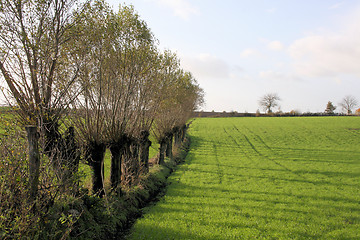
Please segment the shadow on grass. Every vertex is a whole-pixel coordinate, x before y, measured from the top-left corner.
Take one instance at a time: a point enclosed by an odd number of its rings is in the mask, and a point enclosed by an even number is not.
[[[293,193],[275,192],[255,190],[244,190],[240,189],[236,190],[232,189],[230,190],[225,188],[221,186],[195,186],[186,184],[179,182],[177,182],[171,185],[171,196],[176,197],[184,197],[193,198],[199,197],[214,198],[214,200],[224,199],[236,200],[236,199],[244,201],[245,200],[260,202],[270,203],[297,204],[307,204],[317,206],[322,206],[326,208],[331,207],[339,208],[338,207],[349,209],[348,210],[360,212],[360,208],[359,201],[353,198],[342,196],[328,196],[308,195],[300,193],[296,193],[296,189]],[[285,199],[293,199],[297,201],[287,201],[277,200],[272,200],[271,197],[281,197]],[[355,204],[351,208],[344,206],[344,204]],[[322,204],[321,201],[327,201],[329,204]],[[211,195],[204,195],[204,193],[211,193]],[[299,203],[300,198],[302,200]],[[229,193],[225,195],[224,193]]]
[[[351,184],[346,182],[346,179],[360,178],[360,173],[354,172],[347,172],[320,170],[295,170],[279,169],[256,167],[243,167],[225,164],[206,164],[207,166],[222,167],[227,167],[233,169],[237,169],[240,171],[236,174],[232,173],[226,173],[226,171],[222,171],[223,176],[246,177],[256,179],[267,179],[270,181],[284,181],[302,183],[317,185],[328,186],[336,186],[341,188],[345,186],[354,187],[358,187],[358,184]],[[249,174],[252,170],[267,171],[274,172],[273,176],[255,176]],[[207,173],[217,175],[218,173],[217,167],[212,171],[208,170],[196,169],[191,169],[191,171],[202,173]],[[323,180],[318,180],[319,174],[329,179],[329,181]],[[314,180],[308,178],[304,176],[305,174],[314,175]],[[290,178],[284,173],[294,174],[294,178]],[[333,181],[337,178],[343,179],[341,181]]]
[[[192,232],[191,227],[186,232],[186,227],[193,226],[200,228],[212,225],[213,228],[225,229],[236,232],[258,232],[257,237],[266,239],[281,235],[285,239],[325,239],[326,229],[335,230],[340,230],[346,228],[346,223],[336,227],[339,229],[331,229],[331,223],[328,227],[323,225],[328,223],[326,218],[332,218],[328,214],[342,205],[348,199],[336,198],[327,198],[321,200],[333,201],[328,203],[319,201],[315,196],[293,195],[284,193],[280,194],[257,191],[231,191],[233,194],[228,194],[220,187],[214,187],[210,186],[200,187],[182,183],[177,183],[172,186],[172,190],[168,193],[168,197],[172,198],[171,202],[163,202],[156,207],[156,215],[163,220],[162,216],[176,216],[177,221],[172,221],[179,225],[160,226],[156,223],[149,225],[149,220],[145,223],[140,223],[137,227],[138,229],[132,239],[241,239],[243,238],[228,237],[210,236],[209,233],[196,232]],[[360,224],[360,217],[358,215],[345,218],[340,218],[352,225]],[[360,207],[345,207],[343,206],[340,213],[349,212],[360,212]],[[305,207],[304,204],[310,200],[316,200],[315,202],[309,203]],[[277,200],[271,198],[280,196],[284,197]],[[304,201],[295,202],[302,197]],[[205,196],[204,193],[212,193]],[[335,215],[340,211],[334,211]],[[247,239],[252,239],[249,237],[243,237]],[[349,201],[355,204],[355,201]],[[357,239],[349,237],[348,239]],[[204,201],[200,200],[204,197]],[[215,216],[219,214],[222,216]]]
[[[132,239],[252,239],[251,237],[267,239],[326,239],[325,235],[332,231],[346,232],[348,227],[360,226],[360,208],[358,197],[342,192],[343,187],[350,187],[355,191],[359,189],[357,185],[347,184],[345,178],[358,178],[360,173],[331,170],[289,170],[284,168],[278,169],[261,167],[232,165],[228,163],[212,161],[207,164],[202,163],[207,170],[190,167],[196,162],[192,151],[202,150],[205,145],[211,145],[211,141],[195,136],[191,136],[192,142],[191,148],[182,171],[190,171],[194,173],[194,182],[183,182],[181,177],[171,180],[166,197],[156,208],[156,215],[164,216],[172,215],[179,216],[179,224],[185,224],[199,226],[215,225],[218,229],[236,229],[236,232],[249,232],[250,235],[227,237],[212,236],[185,230],[181,227],[164,225],[163,228],[157,224],[148,225],[140,223]],[[201,177],[201,173],[216,177],[219,168],[234,168],[236,173],[228,173],[222,170],[222,175],[227,181],[198,184],[198,182],[205,181]],[[238,188],[231,188],[231,178],[240,181],[246,179],[255,184],[253,189],[241,184]],[[349,236],[341,239],[358,239],[360,235],[349,230]],[[270,173],[271,176],[258,176],[253,170]],[[324,175],[329,181],[319,180],[318,175]],[[335,193],[325,189],[334,189],[334,187],[339,190]],[[333,178],[343,178],[345,181],[330,180]],[[283,185],[277,186],[274,182],[281,181]],[[326,161],[325,158],[314,160],[318,162]],[[343,160],[343,163],[352,164],[352,162]],[[316,190],[320,190],[326,194],[321,194]],[[332,163],[340,163],[337,161],[328,161]],[[319,153],[325,156],[326,151]],[[300,191],[295,187],[301,186]],[[293,190],[288,186],[295,186]],[[221,217],[214,215],[219,213]],[[313,174],[315,180],[311,179]],[[308,187],[311,191],[306,191]],[[171,199],[170,203],[166,199]],[[285,158],[284,161],[290,160]]]

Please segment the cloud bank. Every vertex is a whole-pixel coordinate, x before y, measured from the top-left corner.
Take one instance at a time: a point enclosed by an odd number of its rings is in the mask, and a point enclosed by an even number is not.
[[[288,50],[289,54],[293,61],[294,68],[297,74],[309,77],[337,77],[341,75],[352,75],[356,77],[360,77],[360,29],[358,24],[360,21],[360,8],[355,11],[353,16],[348,18],[348,22],[343,26],[342,30],[325,33],[320,33],[311,35],[298,39],[292,43]]]

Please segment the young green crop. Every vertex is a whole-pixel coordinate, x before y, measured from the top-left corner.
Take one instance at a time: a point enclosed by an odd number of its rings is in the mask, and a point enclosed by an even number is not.
[[[146,209],[144,217],[136,222],[128,239],[360,239],[360,117],[300,117],[298,118],[250,118],[198,119],[192,124],[190,132],[192,143],[187,159],[169,179],[170,184],[165,195],[156,206]]]

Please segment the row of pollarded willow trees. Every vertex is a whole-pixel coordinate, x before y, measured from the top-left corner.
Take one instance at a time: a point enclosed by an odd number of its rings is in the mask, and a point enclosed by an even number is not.
[[[166,149],[170,152],[173,144],[178,145],[183,138],[187,120],[191,117],[192,113],[203,101],[203,92],[190,73],[182,70],[177,55],[169,51],[159,52],[156,40],[145,22],[141,20],[132,7],[122,5],[116,13],[103,0],[81,3],[74,0],[48,0],[20,1],[3,0],[1,11],[1,48],[0,69],[8,87],[10,100],[14,101],[19,108],[18,112],[24,124],[35,126],[40,133],[40,145],[46,159],[50,159],[56,176],[64,183],[76,172],[79,159],[78,146],[82,146],[84,158],[93,170],[93,191],[101,196],[105,193],[103,188],[104,156],[107,147],[111,153],[111,188],[121,193],[120,184],[131,186],[138,178],[140,173],[148,173],[149,146],[150,148],[149,133],[153,134],[160,145],[158,163],[163,164]],[[30,186],[32,196],[36,195],[39,173],[40,152],[35,159],[30,158]],[[64,125],[72,126],[64,131]],[[74,131],[79,138],[74,139]]]

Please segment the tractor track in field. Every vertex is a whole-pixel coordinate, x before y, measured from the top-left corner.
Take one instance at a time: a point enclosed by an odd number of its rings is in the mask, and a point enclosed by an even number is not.
[[[243,149],[237,141],[232,135],[227,132],[225,128],[223,128],[224,131],[228,136],[233,141],[240,151],[244,154],[247,159],[251,159],[250,157]]]
[[[269,150],[273,153],[275,153],[273,149],[268,145],[267,144],[259,135],[255,133],[247,127],[245,127],[250,133],[254,135],[257,140],[261,142],[261,144],[262,144]],[[240,132],[238,128],[237,130],[237,128],[234,124],[234,128],[239,132]]]
[[[223,183],[222,182],[223,175],[223,171],[221,169],[220,160],[219,162],[218,155],[217,146],[214,141],[212,141],[214,153],[216,163],[217,167],[217,172],[219,179],[219,184]]]
[[[302,179],[308,183],[315,185],[315,183],[314,182],[310,180],[302,174],[298,173],[295,171],[282,164],[275,160],[260,152],[245,134],[238,129],[234,124],[233,127],[238,133],[242,135],[253,151],[257,154],[264,159],[269,161],[280,167],[286,171],[297,176]],[[262,144],[270,151],[275,155],[278,155],[272,148],[265,143],[263,139],[262,139],[254,133],[254,132],[247,128],[248,131],[255,136],[258,141]],[[237,146],[244,154],[249,160],[250,158],[247,153],[243,150],[241,145],[237,142],[236,138],[226,131],[224,127],[224,132],[230,137]]]
[[[259,152],[256,148],[251,142],[245,134],[241,132],[240,131],[235,125],[233,125],[234,129],[244,136],[247,141],[250,145],[253,150],[261,156],[288,171],[304,180],[305,180],[305,182],[315,185],[317,185],[312,181],[308,179],[308,178],[301,174],[294,171],[282,164],[273,159],[272,159],[265,155]],[[262,143],[265,147],[266,148],[271,151],[274,155],[278,155],[272,148],[268,146],[262,138],[253,132],[253,131],[246,127],[246,128],[250,133],[254,135],[257,140]],[[346,197],[346,196],[342,194],[338,194],[341,195],[339,196]],[[333,139],[328,139],[331,140]]]
[[[296,172],[282,164],[275,160],[270,158],[259,151],[246,135],[239,130],[234,124],[233,127],[239,134],[242,134],[246,141],[254,151],[255,152],[260,156],[265,159],[272,162],[278,166],[295,175],[305,180],[309,180],[307,178],[302,175]],[[263,139],[252,131],[250,129],[246,128],[246,129],[258,139],[261,144],[262,144],[273,153],[276,155],[277,155],[273,150],[273,149],[266,144]],[[229,136],[231,135],[226,132]],[[231,138],[233,138],[232,135]]]

